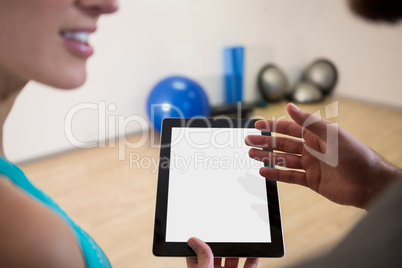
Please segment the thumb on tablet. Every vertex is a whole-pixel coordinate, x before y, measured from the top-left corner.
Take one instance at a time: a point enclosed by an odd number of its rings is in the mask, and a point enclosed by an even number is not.
[[[202,241],[198,239],[193,237],[194,238],[190,238],[187,242],[187,245],[193,249],[197,256],[197,259],[193,258],[187,258],[187,266],[190,268],[196,267],[201,268],[210,268],[214,267],[214,257],[212,251],[208,245]]]

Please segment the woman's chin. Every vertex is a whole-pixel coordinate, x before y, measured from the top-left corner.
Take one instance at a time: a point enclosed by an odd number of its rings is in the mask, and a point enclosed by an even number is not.
[[[40,81],[41,80],[36,81],[47,85],[53,87],[66,90],[75,89],[82,86],[85,82],[87,77],[86,71],[84,69],[83,71],[70,73],[71,74],[63,73],[65,75],[59,75],[51,76],[53,77]]]

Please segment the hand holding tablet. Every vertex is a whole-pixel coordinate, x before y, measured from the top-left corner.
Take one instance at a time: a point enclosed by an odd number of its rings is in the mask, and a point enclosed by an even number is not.
[[[180,256],[187,257],[196,256],[186,242],[190,237],[196,237],[206,242],[211,248],[216,257],[281,257],[284,253],[284,249],[278,195],[276,182],[260,177],[257,171],[262,167],[262,163],[248,157],[249,148],[243,140],[250,134],[259,135],[263,134],[254,128],[255,120],[225,119],[167,119],[163,121],[158,185],[153,252],[157,256]]]
[[[223,262],[223,258],[214,258],[210,248],[207,244],[200,240],[196,238],[190,238],[187,244],[190,246],[197,255],[197,258],[191,257],[186,257],[187,268],[208,268],[212,267],[216,268],[220,267],[229,268],[238,268],[239,258],[226,258]],[[256,268],[259,262],[259,258],[247,258],[244,264],[243,268]]]

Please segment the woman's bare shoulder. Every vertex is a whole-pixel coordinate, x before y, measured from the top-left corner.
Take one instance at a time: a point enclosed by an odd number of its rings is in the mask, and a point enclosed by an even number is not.
[[[42,204],[32,198],[15,186],[7,179],[0,176],[0,267],[85,267],[85,263],[77,241],[72,231],[67,224],[59,216]]]

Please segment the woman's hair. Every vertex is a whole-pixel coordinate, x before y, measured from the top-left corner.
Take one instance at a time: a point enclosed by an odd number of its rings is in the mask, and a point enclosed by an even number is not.
[[[401,19],[402,19],[402,0],[348,0],[349,4],[353,12],[367,19],[378,21],[384,21],[394,23]]]

